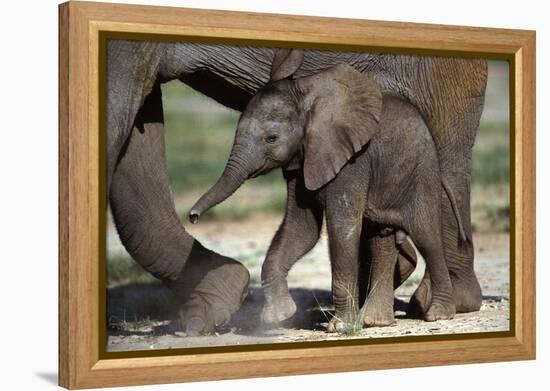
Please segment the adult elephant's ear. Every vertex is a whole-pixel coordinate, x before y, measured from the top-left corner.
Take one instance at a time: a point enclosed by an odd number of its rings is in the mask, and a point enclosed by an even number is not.
[[[278,81],[289,77],[294,74],[303,62],[304,54],[303,50],[299,49],[288,49],[275,49],[270,78],[270,82]]]
[[[304,168],[305,185],[310,190],[316,190],[325,185],[335,177],[354,154],[360,151],[378,131],[382,107],[382,95],[380,87],[370,75],[363,74],[347,65],[339,65],[318,74],[295,80],[304,94],[304,102],[307,118],[305,127]]]

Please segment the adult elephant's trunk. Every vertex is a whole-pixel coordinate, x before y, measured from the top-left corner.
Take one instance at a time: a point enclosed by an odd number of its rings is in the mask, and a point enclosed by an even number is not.
[[[226,199],[233,194],[248,177],[254,172],[254,168],[250,163],[254,161],[249,154],[244,152],[250,149],[235,144],[232,149],[228,162],[221,176],[218,180],[195,204],[191,209],[189,213],[189,219],[191,223],[195,224],[203,213]]]

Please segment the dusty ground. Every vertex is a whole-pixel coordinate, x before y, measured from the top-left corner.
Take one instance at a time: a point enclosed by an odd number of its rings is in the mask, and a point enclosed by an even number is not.
[[[252,281],[248,297],[240,311],[235,315],[231,323],[214,336],[188,337],[178,331],[175,310],[170,293],[159,284],[132,284],[109,289],[108,296],[108,351],[114,351],[270,343],[327,340],[346,338],[372,338],[419,335],[505,331],[509,326],[509,270],[508,233],[478,234],[474,237],[476,249],[476,272],[481,283],[484,296],[483,304],[479,313],[459,314],[452,320],[429,323],[424,321],[404,318],[403,310],[422,276],[423,270],[422,264],[406,283],[396,291],[396,322],[390,327],[364,329],[353,335],[340,335],[328,334],[323,331],[331,312],[330,281],[330,268],[328,260],[326,235],[324,234],[319,244],[292,268],[289,277],[290,289],[300,311],[283,328],[264,330],[259,327],[259,315],[263,301],[259,280],[260,269],[268,244],[280,221],[278,216],[258,216],[251,220],[227,223],[207,222],[185,228],[208,247],[242,261],[250,270]]]

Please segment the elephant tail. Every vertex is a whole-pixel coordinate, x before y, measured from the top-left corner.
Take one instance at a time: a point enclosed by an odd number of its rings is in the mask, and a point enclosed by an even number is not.
[[[449,199],[454,213],[456,218],[460,235],[463,241],[466,242],[467,240],[458,208],[453,192],[446,179],[442,177],[441,181],[444,189]]]

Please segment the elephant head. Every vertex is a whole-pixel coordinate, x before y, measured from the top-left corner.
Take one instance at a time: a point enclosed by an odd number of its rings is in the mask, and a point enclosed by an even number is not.
[[[273,61],[270,81],[250,100],[239,120],[233,145],[228,162],[222,175],[213,187],[205,193],[193,207],[188,216],[194,224],[202,213],[229,197],[245,180],[265,173],[277,167],[282,167],[288,170],[302,169],[307,189],[313,191],[322,187],[334,178],[354,154],[360,151],[377,131],[382,107],[382,92],[371,75],[361,73],[348,65],[341,64],[310,76],[291,79],[303,61],[303,51],[281,49],[276,51]]]

